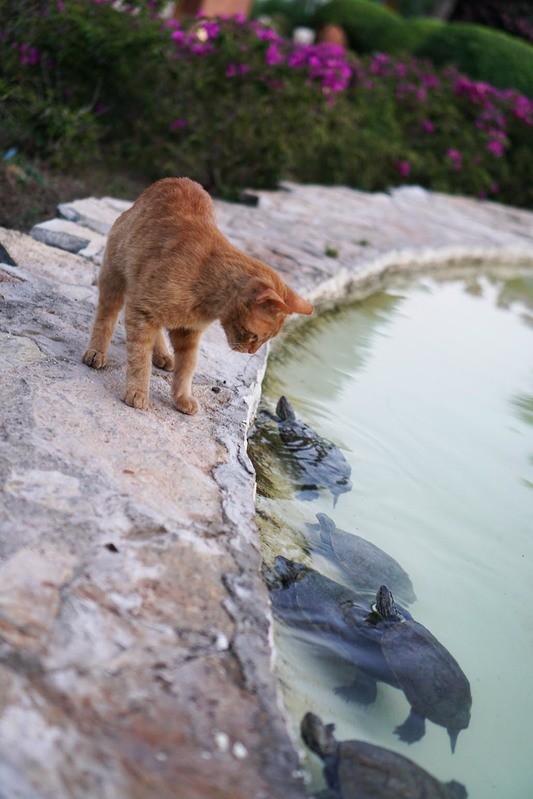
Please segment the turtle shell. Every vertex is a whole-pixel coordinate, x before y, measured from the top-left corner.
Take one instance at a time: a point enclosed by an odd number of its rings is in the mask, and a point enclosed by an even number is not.
[[[370,593],[375,596],[377,588],[384,583],[407,605],[417,600],[409,576],[396,560],[374,544],[362,537],[338,528],[330,517],[323,513],[316,514],[318,525],[307,525],[308,529],[318,534],[317,552],[333,562],[339,567],[356,591]]]
[[[443,645],[422,625],[411,618],[391,625],[384,624],[385,628],[381,637],[381,648],[387,662],[411,706],[416,713],[447,729],[454,748],[454,741],[459,731],[468,727],[472,700],[469,682],[458,663]]]
[[[338,743],[337,753],[337,773],[336,777],[339,793],[342,799],[400,799],[465,799],[467,795],[463,785],[454,781],[446,784],[441,782],[410,759],[388,749],[364,742],[355,740]]]
[[[270,596],[276,617],[289,626],[298,630],[301,638],[321,650],[356,666],[374,678],[397,685],[381,650],[380,643],[382,632],[378,626],[367,621],[372,614],[369,604],[350,589],[312,569],[278,556],[276,560],[277,569],[286,571],[292,567],[294,574],[294,580],[285,580],[284,587],[271,589]]]
[[[324,764],[324,777],[330,789],[317,795],[321,798],[332,795],[339,799],[422,799],[466,799],[467,794],[464,786],[455,781],[444,784],[408,758],[388,749],[358,740],[338,742],[334,735],[335,724],[324,725],[320,717],[308,711],[301,720],[300,729],[302,737],[309,749],[319,756]]]

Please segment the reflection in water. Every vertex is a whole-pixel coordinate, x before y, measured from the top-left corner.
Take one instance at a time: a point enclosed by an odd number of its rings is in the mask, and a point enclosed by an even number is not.
[[[525,424],[533,425],[533,394],[519,394],[510,398],[510,403],[516,414]]]
[[[295,496],[292,481],[280,463],[274,422],[259,414],[256,435],[251,441],[251,454],[258,471],[258,507],[264,562],[271,567],[277,554],[305,564],[342,585],[351,587],[353,578],[325,548],[319,532],[321,518],[331,519],[334,529],[358,535],[394,559],[411,578],[417,598],[410,611],[454,656],[471,683],[473,698],[471,726],[462,732],[453,756],[443,729],[429,724],[425,737],[411,745],[399,741],[392,731],[405,719],[407,706],[404,694],[380,682],[375,703],[348,702],[332,690],[331,663],[301,640],[290,627],[276,624],[277,670],[284,688],[283,699],[297,736],[302,715],[311,710],[327,723],[335,721],[337,740],[360,739],[406,755],[440,780],[456,779],[465,784],[472,799],[531,799],[530,720],[533,714],[533,692],[529,691],[533,646],[533,607],[531,592],[533,566],[533,329],[533,276],[509,280],[473,279],[448,281],[422,278],[416,285],[388,290],[352,307],[331,312],[295,332],[271,358],[263,395],[264,408],[272,409],[283,393],[289,398],[299,419],[339,446],[352,468],[353,491],[342,495],[333,509],[330,494],[322,490],[313,502],[303,502]],[[324,785],[320,762],[309,753],[305,760],[317,789]],[[351,678],[345,664],[337,664],[338,685]]]

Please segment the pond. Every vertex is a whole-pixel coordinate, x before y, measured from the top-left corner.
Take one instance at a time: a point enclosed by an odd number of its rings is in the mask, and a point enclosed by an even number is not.
[[[466,269],[453,277],[420,277],[391,285],[365,300],[327,312],[305,326],[290,332],[270,356],[260,409],[250,443],[250,453],[258,474],[257,508],[264,563],[270,567],[278,554],[309,565],[336,581],[351,585],[330,562],[309,551],[309,527],[324,512],[340,529],[362,536],[396,559],[410,576],[417,598],[408,609],[452,654],[470,681],[472,696],[471,720],[452,753],[446,729],[427,720],[425,737],[411,745],[400,741],[393,731],[408,715],[409,707],[403,692],[379,681],[376,702],[365,705],[347,701],[336,692],[330,669],[294,629],[275,622],[276,672],[280,679],[282,698],[315,792],[324,786],[321,761],[304,749],[298,730],[304,712],[314,711],[327,723],[334,722],[337,740],[361,739],[406,755],[441,780],[457,779],[467,787],[469,799],[528,799],[532,796],[531,723],[533,716],[533,412],[533,272],[484,274]],[[313,499],[299,495],[280,454],[277,424],[270,417],[281,394],[288,398],[298,418],[340,448],[351,467],[352,489],[335,498],[324,489]]]

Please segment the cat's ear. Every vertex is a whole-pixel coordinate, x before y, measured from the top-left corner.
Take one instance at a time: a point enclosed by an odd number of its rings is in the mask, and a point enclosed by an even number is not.
[[[247,301],[248,308],[257,308],[261,306],[266,310],[276,313],[290,314],[291,310],[274,288],[266,282],[257,278],[252,278],[246,287]]]
[[[314,309],[312,305],[307,301],[291,289],[289,288],[285,301],[290,313],[297,313],[305,315],[310,315]]]
[[[255,296],[254,303],[256,305],[263,305],[267,304],[276,311],[280,313],[289,314],[291,313],[291,309],[274,289],[270,287],[266,287]]]
[[[280,296],[273,287],[261,281],[254,281],[251,293],[251,304],[257,307],[259,305],[267,305],[276,312],[286,314],[298,313],[307,315],[313,313],[313,306],[297,294],[291,289],[287,287],[285,300]]]

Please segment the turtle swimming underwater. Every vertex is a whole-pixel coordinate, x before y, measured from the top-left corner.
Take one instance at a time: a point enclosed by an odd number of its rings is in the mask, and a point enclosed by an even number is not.
[[[335,563],[344,574],[356,592],[370,592],[375,597],[376,588],[384,581],[405,604],[413,603],[416,598],[410,578],[397,561],[371,542],[359,536],[337,528],[333,520],[324,513],[316,513],[318,524],[306,524],[311,536],[311,550]]]
[[[307,712],[301,723],[301,735],[307,746],[324,761],[324,777],[330,789],[318,794],[317,799],[400,799],[466,799],[467,791],[462,784],[454,780],[447,783],[441,782],[411,760],[391,750],[362,741],[354,740],[338,742],[334,736],[334,724],[325,725],[317,715]]]
[[[377,592],[375,608],[354,592],[302,564],[277,556],[273,569],[266,575],[274,611],[280,620],[299,631],[302,637],[316,647],[350,664],[354,670],[354,683],[336,690],[346,698],[368,704],[373,702],[377,695],[377,682],[382,681],[403,691],[411,707],[409,717],[394,730],[401,740],[411,744],[424,736],[426,718],[447,729],[453,753],[459,732],[469,726],[472,699],[469,682],[456,661],[440,642],[404,608],[395,604],[390,590],[384,585]]]
[[[350,491],[353,485],[350,480],[351,468],[341,451],[336,445],[322,437],[306,424],[297,420],[293,409],[286,397],[282,396],[276,405],[276,415],[267,414],[278,423],[279,436],[283,445],[281,452],[283,464],[293,480],[302,499],[309,500],[317,498],[320,488],[327,488],[332,492],[335,506],[340,494]]]
[[[447,728],[453,753],[460,730],[469,726],[472,700],[469,682],[457,662],[441,643],[422,625],[414,620],[408,612],[395,604],[391,591],[385,586],[381,586],[377,593],[375,611],[379,618],[376,627],[381,631],[380,646],[389,666],[411,706],[411,711],[407,720],[395,730],[401,739],[409,743],[420,739],[425,733],[425,717]]]

